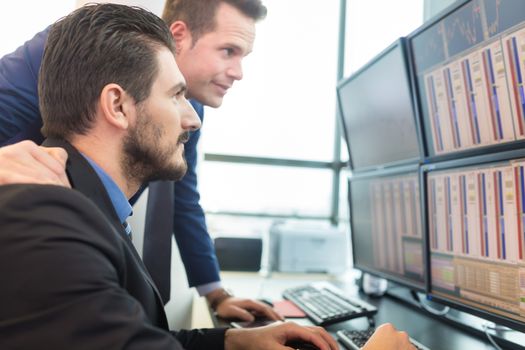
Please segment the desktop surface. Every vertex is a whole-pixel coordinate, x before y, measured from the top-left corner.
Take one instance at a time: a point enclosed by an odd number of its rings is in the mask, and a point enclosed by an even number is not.
[[[327,281],[351,296],[358,296],[363,300],[378,307],[378,311],[375,317],[376,325],[389,322],[399,329],[407,332],[411,337],[432,350],[471,349],[489,350],[494,349],[485,336],[478,336],[460,329],[456,326],[440,320],[408,304],[390,296],[385,296],[381,298],[371,298],[359,293],[354,281],[355,274],[351,273],[343,278],[337,278],[321,274],[290,274],[274,273],[267,277],[257,273],[229,273],[221,273],[223,283],[232,289],[237,296],[255,298],[264,298],[272,300],[282,300],[282,290],[292,287],[320,281]],[[343,329],[354,329],[363,330],[369,327],[368,319],[364,317],[343,322],[325,327],[334,337],[337,331]],[[313,324],[307,319],[296,318],[288,320],[304,325]],[[216,325],[228,325],[224,320],[219,320]],[[341,344],[341,349],[345,348]]]

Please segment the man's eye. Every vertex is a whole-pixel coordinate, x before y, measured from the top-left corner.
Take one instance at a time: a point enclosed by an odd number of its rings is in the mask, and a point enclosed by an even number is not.
[[[173,100],[177,101],[177,102],[181,100],[184,96],[184,92],[178,92],[172,96]]]
[[[225,48],[224,50],[227,56],[232,56],[234,54],[234,50],[231,48]]]

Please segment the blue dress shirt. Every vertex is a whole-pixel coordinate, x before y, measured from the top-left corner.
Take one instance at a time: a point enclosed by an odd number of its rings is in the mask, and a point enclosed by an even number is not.
[[[124,194],[118,186],[113,180],[101,167],[85,154],[81,153],[83,157],[87,160],[94,169],[104,186],[109,196],[114,207],[120,222],[124,223],[131,214],[132,216],[132,207]]]

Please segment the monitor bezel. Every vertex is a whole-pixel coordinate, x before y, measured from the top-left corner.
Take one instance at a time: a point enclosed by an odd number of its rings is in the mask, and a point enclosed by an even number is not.
[[[348,166],[354,173],[385,169],[392,167],[414,164],[419,163],[423,160],[425,152],[423,148],[423,143],[421,137],[421,126],[417,117],[413,97],[413,85],[412,87],[411,65],[408,59],[409,55],[407,49],[406,38],[402,37],[395,41],[355,72],[348,77],[340,80],[337,85],[336,91],[338,114],[341,127],[345,141],[348,154]],[[400,48],[404,64],[404,71],[409,92],[413,120],[416,133],[417,144],[419,156],[396,161],[389,162],[381,164],[365,166],[356,168],[353,162],[352,155],[352,150],[348,141],[349,139],[348,125],[346,124],[343,111],[342,102],[343,97],[340,92],[343,87],[358,77],[372,67],[385,56],[397,48]]]
[[[476,0],[459,0],[440,12],[435,16],[407,36],[407,50],[409,54],[410,67],[411,71],[413,99],[415,103],[415,111],[420,127],[422,146],[425,152],[424,163],[440,162],[482,155],[511,151],[525,147],[525,139],[511,141],[499,144],[495,144],[442,154],[436,154],[432,144],[432,136],[428,135],[430,130],[429,121],[425,121],[421,99],[426,97],[421,96],[421,91],[418,80],[413,47],[413,39],[464,6]],[[496,39],[490,38],[486,43]]]
[[[456,300],[434,293],[432,287],[431,256],[430,245],[428,237],[429,233],[428,222],[427,187],[427,174],[434,171],[451,170],[466,167],[472,167],[499,163],[517,159],[525,159],[525,149],[513,150],[496,154],[492,154],[480,155],[473,157],[461,159],[456,159],[443,162],[422,165],[420,169],[420,193],[424,208],[423,218],[424,226],[426,261],[425,260],[426,267],[427,295],[427,299],[439,302],[440,303],[496,323],[505,326],[518,330],[522,330],[525,326],[525,322],[521,322],[468,304],[462,303]]]
[[[351,197],[352,193],[351,184],[352,181],[408,174],[414,174],[419,177],[420,171],[420,164],[411,164],[402,166],[356,174],[354,173],[348,177],[348,197],[350,221],[350,235],[352,251],[353,268],[358,269],[369,274],[383,278],[396,283],[417,292],[421,292],[426,293],[428,284],[427,280],[428,274],[426,262],[428,261],[426,246],[426,236],[425,231],[422,231],[422,248],[424,267],[423,280],[420,286],[417,282],[412,282],[399,276],[387,273],[383,271],[359,264],[356,260],[354,237],[353,209],[351,203]],[[421,188],[420,191],[420,206],[423,202],[421,200]],[[421,217],[421,225],[423,225],[423,217]],[[423,214],[423,208],[421,208],[420,213]],[[419,229],[423,230],[424,226]]]

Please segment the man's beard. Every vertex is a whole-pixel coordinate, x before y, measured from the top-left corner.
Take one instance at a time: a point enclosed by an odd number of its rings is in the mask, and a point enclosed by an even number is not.
[[[159,180],[169,180],[176,181],[181,179],[185,174],[187,170],[187,165],[183,154],[180,160],[174,160],[174,155],[182,145],[181,142],[187,141],[189,137],[189,132],[182,133],[176,143],[171,140],[168,146],[162,148],[164,130],[153,124],[152,119],[147,113],[143,112],[138,116],[136,127],[130,128],[128,133],[123,142],[123,156],[121,160],[122,168],[125,172],[125,176],[132,181],[142,184],[147,182]]]

